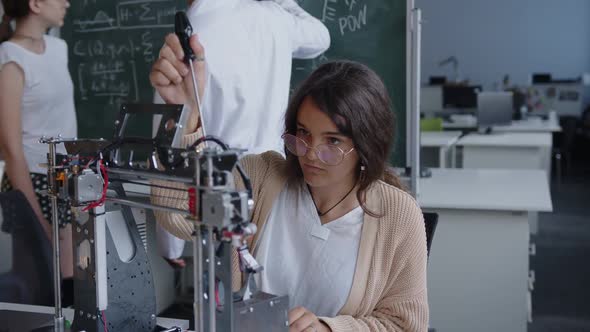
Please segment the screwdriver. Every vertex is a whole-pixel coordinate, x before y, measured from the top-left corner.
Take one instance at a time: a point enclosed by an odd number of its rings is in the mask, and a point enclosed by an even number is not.
[[[189,40],[193,32],[192,26],[185,12],[179,10],[175,15],[175,33],[179,40],[184,53],[184,62],[189,65],[193,86],[193,90],[200,115],[202,133],[204,138],[206,136],[203,113],[201,107],[201,103],[198,91],[198,84],[195,75],[193,62],[196,58],[196,56],[191,48]]]

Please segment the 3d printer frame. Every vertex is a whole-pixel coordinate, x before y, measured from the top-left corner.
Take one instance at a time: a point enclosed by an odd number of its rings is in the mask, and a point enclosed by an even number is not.
[[[74,330],[91,332],[104,330],[155,331],[155,297],[145,296],[147,283],[153,285],[149,263],[143,247],[136,245],[133,264],[122,262],[113,254],[114,240],[108,231],[109,219],[122,216],[128,229],[134,227],[130,207],[164,211],[180,214],[193,223],[194,283],[194,319],[196,331],[288,331],[288,297],[272,295],[258,292],[245,301],[246,282],[238,292],[232,292],[232,256],[239,257],[242,272],[247,276],[262,269],[248,251],[245,240],[257,231],[250,219],[253,203],[250,182],[239,164],[239,157],[243,151],[231,149],[215,137],[203,137],[187,148],[181,146],[183,131],[190,111],[182,105],[124,104],[121,108],[112,141],[88,139],[41,138],[41,142],[48,145],[48,192],[53,208],[53,220],[57,220],[58,204],[68,203],[78,209],[89,212],[87,218],[77,218],[74,235],[75,307]],[[187,210],[135,200],[126,197],[122,184],[127,182],[162,187],[153,180],[163,180],[170,184],[169,190],[185,190],[189,198]],[[161,119],[155,137],[129,137],[125,133],[132,117],[138,114],[160,115]],[[55,331],[64,331],[64,321],[61,305],[59,241],[54,241]],[[121,299],[121,287],[127,287],[136,299],[116,302],[115,298]],[[234,173],[243,178],[245,190],[237,190],[234,185]],[[138,150],[147,151],[149,158],[137,160]],[[67,155],[57,154],[58,144],[65,144]],[[53,238],[58,238],[58,223],[54,221]],[[202,142],[211,141],[216,145],[197,148]],[[137,244],[137,232],[129,231]]]

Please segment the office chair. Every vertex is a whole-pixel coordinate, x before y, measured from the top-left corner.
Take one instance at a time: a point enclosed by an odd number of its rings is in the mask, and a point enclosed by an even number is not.
[[[0,193],[0,204],[3,215],[2,231],[12,235],[12,267],[11,271],[0,275],[0,302],[8,302],[25,304],[46,305],[52,306],[54,301],[53,282],[52,247],[25,196],[21,191],[14,190],[9,192]]]
[[[565,161],[566,172],[571,172],[572,152],[575,139],[579,119],[577,117],[569,116],[562,116],[559,121],[563,131],[558,135],[557,140],[554,138],[552,155],[555,160],[556,171],[558,180],[558,184],[561,184],[563,172],[562,169],[562,163]]]
[[[436,213],[424,212],[423,214],[425,225],[426,232],[427,248],[427,253],[429,257],[429,255],[431,246],[435,231],[437,226],[438,220],[438,214]]]
[[[429,255],[431,246],[434,235],[438,222],[438,214],[436,213],[432,213],[424,212],[423,214],[425,225],[426,232],[427,252],[428,257]],[[436,329],[432,328],[428,328],[428,332],[436,332]]]

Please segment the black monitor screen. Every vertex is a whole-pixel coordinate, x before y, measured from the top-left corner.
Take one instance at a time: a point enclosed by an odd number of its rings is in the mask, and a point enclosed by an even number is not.
[[[438,85],[442,85],[446,84],[446,77],[444,76],[430,76],[429,79],[429,84],[433,86]]]
[[[534,73],[532,76],[532,83],[535,84],[551,83],[552,81],[552,75],[548,73]]]
[[[477,108],[477,93],[481,91],[481,86],[443,86],[443,106],[446,108]]]

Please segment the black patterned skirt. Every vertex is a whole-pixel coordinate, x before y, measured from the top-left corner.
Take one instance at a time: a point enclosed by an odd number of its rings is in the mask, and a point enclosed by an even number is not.
[[[50,197],[40,194],[48,188],[48,180],[47,175],[36,173],[30,173],[31,179],[36,196],[41,207],[42,212],[45,218],[48,222],[52,223],[52,212]],[[58,202],[58,218],[60,227],[64,227],[72,221],[72,214],[71,205],[63,202]],[[0,191],[5,192],[14,190],[5,173],[0,186]]]

